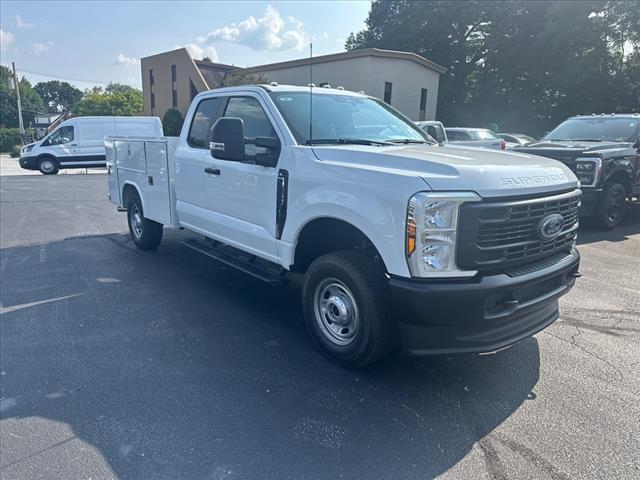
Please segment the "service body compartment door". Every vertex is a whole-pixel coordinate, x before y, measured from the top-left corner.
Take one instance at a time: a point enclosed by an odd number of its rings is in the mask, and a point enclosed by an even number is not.
[[[117,161],[116,155],[115,142],[113,139],[108,138],[104,139],[106,155],[106,162],[108,182],[108,199],[119,206],[122,206],[121,191],[118,178],[118,170],[116,165]]]
[[[158,140],[156,141],[146,141],[145,144],[147,175],[145,186],[145,191],[146,199],[144,215],[148,218],[166,225],[173,225],[172,219],[168,161],[168,145],[166,140]]]

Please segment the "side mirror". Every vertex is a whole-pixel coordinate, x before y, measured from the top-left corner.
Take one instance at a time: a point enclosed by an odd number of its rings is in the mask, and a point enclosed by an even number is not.
[[[240,161],[244,160],[244,146],[245,142],[244,131],[244,124],[242,119],[230,117],[222,117],[217,120],[211,129],[210,144],[210,149],[211,155],[215,158],[234,161]]]

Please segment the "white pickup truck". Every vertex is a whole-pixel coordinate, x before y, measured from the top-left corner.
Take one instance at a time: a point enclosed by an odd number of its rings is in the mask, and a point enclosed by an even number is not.
[[[163,228],[183,228],[198,234],[184,245],[271,283],[286,283],[291,272],[304,275],[302,291],[304,318],[311,336],[327,356],[345,366],[362,366],[379,359],[398,346],[411,355],[496,351],[541,331],[558,317],[558,298],[572,287],[578,274],[579,255],[575,247],[581,193],[577,179],[567,167],[557,161],[532,155],[436,145],[408,119],[378,99],[338,89],[299,87],[268,85],[224,88],[201,93],[192,102],[179,138],[106,138],[109,199],[127,212],[132,241],[141,249],[155,249],[161,242]]]

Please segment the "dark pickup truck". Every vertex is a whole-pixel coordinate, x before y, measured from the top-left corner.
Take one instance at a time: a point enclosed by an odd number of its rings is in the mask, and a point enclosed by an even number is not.
[[[581,183],[583,195],[582,199],[581,216],[593,219],[597,225],[607,229],[613,228],[619,224],[629,203],[635,198],[640,197],[640,113],[628,114],[595,115],[570,117],[548,134],[540,141],[512,150],[553,158],[566,164],[576,175]]]

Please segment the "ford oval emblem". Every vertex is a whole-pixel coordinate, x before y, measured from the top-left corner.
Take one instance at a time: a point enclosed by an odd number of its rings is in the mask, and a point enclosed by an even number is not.
[[[552,214],[543,218],[540,222],[538,226],[538,233],[539,237],[543,240],[551,240],[557,237],[561,232],[564,226],[564,219],[562,215],[558,214]]]

